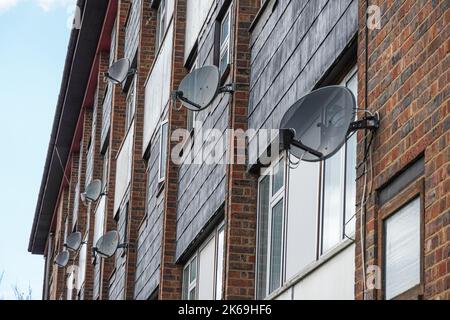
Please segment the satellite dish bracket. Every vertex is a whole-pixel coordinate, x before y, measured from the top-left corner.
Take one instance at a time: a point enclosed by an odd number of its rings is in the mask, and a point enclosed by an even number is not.
[[[376,115],[371,115],[367,116],[360,120],[355,121],[351,123],[349,129],[349,133],[355,132],[355,131],[367,129],[367,130],[376,131],[380,126],[380,122],[379,117],[376,113]]]
[[[223,86],[218,89],[218,93],[234,93],[236,90],[236,85],[234,83],[230,83]]]

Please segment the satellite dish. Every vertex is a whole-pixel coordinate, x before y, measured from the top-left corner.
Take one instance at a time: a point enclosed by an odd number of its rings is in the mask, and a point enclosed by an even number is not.
[[[67,237],[66,244],[65,244],[68,249],[74,251],[78,251],[82,243],[82,236],[81,232],[75,232],[73,233]]]
[[[69,260],[69,252],[67,251],[61,251],[56,257],[54,261],[56,265],[57,265],[60,267],[65,267],[67,264]]]
[[[99,238],[96,244],[96,248],[94,248],[94,251],[98,253],[101,257],[106,258],[108,258],[113,257],[119,247],[119,233],[116,231],[111,231]]]
[[[135,73],[135,70],[131,69],[131,64],[129,60],[130,59],[124,58],[117,61],[111,65],[106,74],[106,78],[110,80],[112,83],[116,84],[120,84],[124,82],[128,77],[129,76]]]
[[[356,102],[355,98],[351,91],[347,88],[342,86],[329,86],[314,91],[305,96],[295,103],[286,113],[283,117],[280,124],[280,128],[288,133],[288,137],[290,152],[299,159],[311,162],[321,161],[330,158],[342,147],[346,140],[351,124],[355,120]]]
[[[85,192],[80,194],[80,197],[83,203],[86,203],[86,201],[90,201],[94,202],[98,200],[104,193],[102,193],[102,181],[97,179],[98,180],[94,180],[86,187]]]
[[[200,111],[206,109],[213,101],[219,92],[219,86],[220,78],[219,69],[215,66],[204,66],[193,71],[182,80],[179,86],[178,91],[174,92],[174,97],[180,100],[183,106],[192,111]]]

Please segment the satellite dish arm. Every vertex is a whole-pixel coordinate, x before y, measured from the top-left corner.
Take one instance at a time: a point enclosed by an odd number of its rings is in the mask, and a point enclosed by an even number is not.
[[[302,140],[296,140],[295,137],[295,129],[290,128],[292,129],[280,129],[280,134],[284,148],[289,149],[291,145],[292,145],[305,151],[319,158],[323,158],[323,154],[320,152],[307,146],[300,141]]]
[[[299,140],[293,139],[291,143],[292,145],[297,147],[317,157],[318,158],[322,158],[323,156],[324,155],[320,152],[309,147],[305,145]]]
[[[179,100],[189,104],[200,110],[203,108],[199,105],[195,103],[184,97],[184,95],[182,91],[173,91],[172,96],[174,100],[178,99]]]

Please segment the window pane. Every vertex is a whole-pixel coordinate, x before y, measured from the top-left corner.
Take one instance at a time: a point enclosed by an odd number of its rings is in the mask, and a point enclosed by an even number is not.
[[[222,227],[218,234],[217,245],[217,262],[216,283],[216,300],[221,300],[222,298],[223,274],[224,242],[224,228]]]
[[[189,294],[189,300],[195,300],[196,298],[196,288],[194,288],[196,287],[192,288]]]
[[[162,123],[161,129],[160,144],[161,142],[160,151],[160,160],[159,169],[160,167],[159,177],[160,181],[165,179],[166,169],[167,164],[166,162],[167,158],[168,136],[168,126],[167,122],[163,124]]]
[[[308,265],[316,259],[317,253],[317,224],[319,209],[320,176],[321,168],[320,163],[309,163],[304,161],[299,164],[297,168],[288,168],[289,179],[287,216],[286,257],[286,279],[289,280],[301,271]]]
[[[198,254],[198,280],[197,284],[198,298],[200,300],[214,300],[215,269],[215,254],[216,246],[215,239],[213,236],[206,244],[201,250]]]
[[[219,69],[221,75],[224,72],[227,67],[229,63],[229,50],[228,45],[226,48],[221,54]]]
[[[324,253],[339,243],[342,239],[342,234],[343,196],[344,192],[343,187],[343,167],[342,169],[343,157],[345,148],[342,148],[338,153],[331,158],[325,161],[324,168],[324,184],[323,213],[322,246],[322,253]]]
[[[282,251],[282,231],[283,209],[283,203],[281,199],[272,209],[272,216],[271,237],[270,276],[270,293],[280,287],[281,283],[281,273]]]
[[[186,267],[183,272],[183,295],[182,295],[184,300],[186,300],[188,298],[189,282],[189,267]]]
[[[282,159],[274,166],[272,186],[272,195],[274,195],[283,187],[284,183],[284,160]]]
[[[420,199],[417,198],[385,221],[385,259],[386,287],[385,289],[386,299],[391,299],[420,283]]]
[[[197,266],[197,258],[196,258],[191,262],[190,267],[190,283],[194,282],[196,280]]]
[[[221,29],[221,40],[220,42],[222,46],[225,40],[226,40],[229,34],[229,18],[230,16],[228,12],[227,14],[224,18],[222,22]]]
[[[268,225],[269,200],[270,198],[269,189],[270,177],[266,176],[259,182],[259,197],[258,220],[258,234],[257,257],[258,264],[257,269],[257,286],[256,290],[258,299],[262,299],[266,296],[267,262]]]
[[[355,231],[356,211],[356,172],[357,140],[357,136],[353,135],[347,142],[346,167],[346,179],[345,202],[345,234],[349,236],[353,235]]]

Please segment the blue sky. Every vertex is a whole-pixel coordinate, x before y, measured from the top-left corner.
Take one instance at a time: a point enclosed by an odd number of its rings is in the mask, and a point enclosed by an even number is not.
[[[3,281],[0,285],[0,299],[13,299],[12,286],[16,285],[25,292],[30,284],[34,299],[41,299],[44,260],[42,256],[34,256],[27,252],[28,242],[45,160],[56,103],[59,91],[70,30],[66,25],[70,16],[73,0],[0,0],[0,204],[0,274],[4,271]]]

